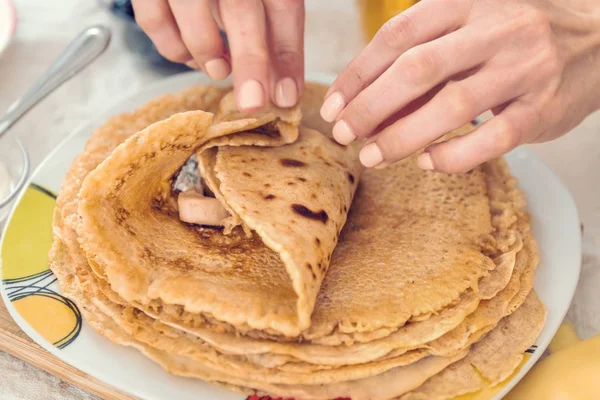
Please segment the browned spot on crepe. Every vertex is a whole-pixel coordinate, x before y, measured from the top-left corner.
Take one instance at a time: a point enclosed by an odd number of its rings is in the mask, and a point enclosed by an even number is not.
[[[306,218],[320,221],[325,224],[328,220],[328,214],[323,210],[315,212],[309,209],[305,206],[300,204],[292,204],[292,209],[298,214]]]
[[[303,162],[295,159],[281,159],[281,165],[283,165],[285,167],[296,167],[294,168],[302,167],[306,166],[306,163]]]

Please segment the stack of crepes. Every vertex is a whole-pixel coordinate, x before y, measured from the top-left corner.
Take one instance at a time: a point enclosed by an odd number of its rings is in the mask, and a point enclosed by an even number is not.
[[[251,116],[235,110],[232,93],[223,88],[201,86],[155,99],[135,112],[116,116],[97,130],[68,172],[55,212],[51,267],[61,283],[63,293],[76,302],[91,326],[114,342],[136,348],[174,374],[197,378],[253,394],[300,399],[445,399],[495,386],[513,373],[544,324],[545,310],[532,289],[538,254],[523,196],[503,159],[494,160],[466,174],[449,175],[419,170],[413,157],[384,169],[363,171],[357,159],[358,145],[340,146],[331,139],[331,126],[318,117],[318,109],[327,87],[309,82],[298,108],[285,110],[269,108]],[[195,153],[202,180],[229,215],[219,228],[186,223],[179,218],[177,197],[181,195],[172,185],[186,161]],[[467,133],[468,127],[450,135]]]

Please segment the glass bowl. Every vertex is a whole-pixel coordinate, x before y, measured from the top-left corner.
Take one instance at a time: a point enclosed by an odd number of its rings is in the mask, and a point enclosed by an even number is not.
[[[1,223],[8,214],[10,204],[25,185],[30,172],[30,162],[28,152],[19,140],[12,138],[4,138],[0,140],[0,221]]]

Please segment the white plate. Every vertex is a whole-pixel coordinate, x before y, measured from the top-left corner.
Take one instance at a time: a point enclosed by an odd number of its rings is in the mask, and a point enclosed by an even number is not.
[[[92,132],[110,116],[120,112],[132,111],[156,96],[182,90],[194,84],[209,82],[202,75],[192,72],[162,80],[129,97],[106,113],[70,135],[50,154],[33,175],[29,188],[22,193],[5,229],[0,251],[4,261],[2,295],[9,311],[20,327],[36,342],[53,354],[77,368],[123,391],[144,399],[212,400],[243,399],[240,395],[227,392],[197,380],[171,376],[160,367],[134,350],[117,345],[97,334],[83,321],[75,306],[60,295],[60,289],[47,269],[47,254],[51,241],[51,212],[55,202],[50,192],[57,193],[74,156],[80,153]],[[535,287],[541,299],[548,309],[547,322],[535,346],[530,350],[522,367],[514,376],[495,390],[494,399],[499,399],[527,372],[544,351],[564,317],[574,294],[580,271],[581,253],[581,240],[580,225],[575,204],[564,184],[538,157],[525,149],[517,149],[507,156],[512,172],[519,180],[521,188],[526,192],[533,223],[533,230],[541,250],[541,260],[537,271]],[[330,83],[334,77],[324,74],[309,74],[308,79]]]

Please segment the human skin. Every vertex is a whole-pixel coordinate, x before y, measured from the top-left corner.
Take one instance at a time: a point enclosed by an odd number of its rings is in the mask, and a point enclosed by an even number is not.
[[[280,107],[290,107],[296,104],[303,88],[304,76],[304,2],[300,0],[133,0],[136,22],[152,40],[160,53],[166,58],[174,62],[185,63],[192,68],[201,69],[212,79],[221,80],[233,73],[237,105],[239,109],[247,111],[257,110],[271,100]],[[218,31],[221,26],[227,34],[229,49],[227,49]]]
[[[579,0],[572,2],[557,0],[424,0],[405,12],[388,21],[369,44],[341,73],[329,91],[321,114],[328,121],[337,121],[333,129],[334,136],[340,143],[347,144],[359,138],[367,139],[360,153],[361,162],[368,167],[384,167],[425,148],[417,160],[422,169],[446,172],[465,172],[488,160],[500,156],[521,144],[552,140],[568,132],[600,106],[600,3],[596,0]],[[496,115],[469,134],[433,144],[446,133],[467,123],[489,109]]]

